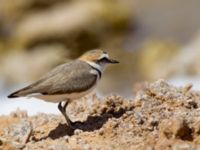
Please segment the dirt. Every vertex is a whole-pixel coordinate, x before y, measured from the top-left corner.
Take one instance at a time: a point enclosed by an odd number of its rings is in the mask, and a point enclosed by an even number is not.
[[[84,98],[71,104],[67,110],[70,117],[76,124],[77,129],[73,130],[70,130],[65,123],[63,116],[51,114],[38,114],[34,116],[28,116],[25,111],[18,110],[8,116],[0,116],[0,149],[5,150],[23,149],[24,150],[72,150],[84,150],[110,150],[114,149],[119,150],[129,149],[134,150],[172,150],[195,150],[200,149],[200,92],[192,90],[192,85],[187,85],[183,87],[175,87],[162,80],[160,80],[153,83],[143,83],[135,86],[133,92],[135,96],[131,99],[126,99],[120,96],[116,95],[109,96],[102,99],[98,98],[95,96]]]

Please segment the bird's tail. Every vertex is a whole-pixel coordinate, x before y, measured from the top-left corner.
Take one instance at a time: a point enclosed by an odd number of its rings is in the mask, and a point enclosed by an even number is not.
[[[16,98],[20,96],[19,94],[20,90],[15,92],[14,92],[7,96],[9,98]]]
[[[25,95],[29,94],[30,90],[29,92],[30,89],[30,86],[28,86],[26,87],[21,89],[14,92],[7,96],[9,98],[15,98],[23,96],[27,96]]]

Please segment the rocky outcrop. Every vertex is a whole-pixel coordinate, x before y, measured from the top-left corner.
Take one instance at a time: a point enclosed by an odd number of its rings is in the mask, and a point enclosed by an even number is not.
[[[137,93],[132,101],[116,95],[109,96],[100,100],[95,96],[76,101],[70,105],[67,111],[70,115],[72,120],[76,122],[77,129],[71,131],[65,124],[64,118],[61,116],[49,114],[40,114],[30,117],[24,111],[17,111],[8,116],[0,116],[0,148],[5,149],[22,149],[26,150],[31,149],[37,150],[44,149],[54,150],[73,149],[134,149],[138,150],[145,149],[156,149],[154,150],[166,149],[187,150],[200,148],[200,121],[199,117],[200,111],[200,104],[199,100],[200,96],[200,92],[191,90],[192,86],[190,84],[183,87],[175,87],[162,80],[150,84],[148,82],[137,87]]]

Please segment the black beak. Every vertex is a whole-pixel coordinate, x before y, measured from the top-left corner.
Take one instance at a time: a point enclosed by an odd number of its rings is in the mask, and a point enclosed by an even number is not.
[[[113,59],[109,59],[109,63],[114,64],[119,63],[119,61]]]

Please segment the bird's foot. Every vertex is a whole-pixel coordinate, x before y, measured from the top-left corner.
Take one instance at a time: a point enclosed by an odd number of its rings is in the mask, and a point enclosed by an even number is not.
[[[73,130],[74,130],[78,127],[76,127],[76,122],[71,122],[73,121],[66,120],[66,123],[69,128]]]

